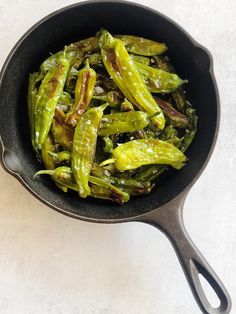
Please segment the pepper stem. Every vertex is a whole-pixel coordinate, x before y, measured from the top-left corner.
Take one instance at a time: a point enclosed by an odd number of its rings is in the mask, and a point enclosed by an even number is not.
[[[50,152],[49,150],[48,154],[53,158],[56,160],[58,159],[58,154],[56,153]]]
[[[104,96],[93,96],[92,98],[96,100],[106,101],[107,95],[102,95]]]
[[[90,68],[89,61],[89,59],[87,57],[84,62],[85,66],[85,68]]]
[[[109,158],[111,159],[108,159],[100,163],[99,165],[102,167],[109,164],[114,163],[115,163],[115,159],[113,158]]]
[[[33,177],[34,180],[38,175],[47,174],[51,176],[54,174],[54,170],[41,170],[37,172],[36,172],[34,176]]]

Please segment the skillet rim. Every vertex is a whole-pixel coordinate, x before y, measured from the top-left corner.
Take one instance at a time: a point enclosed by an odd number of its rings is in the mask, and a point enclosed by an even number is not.
[[[9,168],[5,162],[4,155],[5,149],[1,134],[0,135],[0,163],[5,171],[14,177],[37,199],[44,204],[56,211],[67,216],[84,221],[98,223],[116,223],[136,221],[142,221],[142,218],[152,213],[171,202],[174,202],[181,195],[187,194],[188,192],[198,179],[204,170],[212,155],[216,142],[219,130],[220,114],[220,98],[218,89],[213,68],[213,56],[207,48],[200,44],[180,25],[164,14],[156,10],[144,5],[130,1],[120,0],[89,0],[87,1],[83,1],[79,3],[75,3],[61,8],[47,15],[34,24],[21,36],[9,53],[4,63],[0,72],[0,86],[1,86],[4,75],[7,71],[8,65],[17,50],[25,39],[39,26],[51,18],[72,8],[78,7],[91,4],[107,4],[105,3],[114,4],[122,4],[140,8],[148,11],[156,15],[157,15],[171,23],[174,27],[178,29],[187,37],[194,47],[202,50],[208,56],[209,62],[209,72],[216,96],[216,118],[215,129],[212,142],[209,148],[208,153],[203,164],[199,169],[197,173],[185,188],[178,194],[159,207],[142,214],[136,215],[130,217],[113,219],[115,218],[107,219],[101,218],[101,219],[92,217],[82,216],[78,214],[72,213],[52,204],[36,193],[24,180],[18,172]]]

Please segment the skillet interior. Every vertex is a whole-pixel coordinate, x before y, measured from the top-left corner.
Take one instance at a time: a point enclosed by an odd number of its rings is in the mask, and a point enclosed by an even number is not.
[[[31,29],[16,45],[2,70],[0,81],[0,132],[3,146],[2,161],[4,168],[17,177],[33,194],[53,208],[72,215],[82,219],[104,221],[120,220],[133,217],[155,209],[173,199],[182,191],[190,185],[203,168],[214,142],[217,128],[218,115],[217,92],[210,68],[210,56],[201,48],[178,26],[167,18],[147,8],[135,4],[124,2],[107,2],[100,1],[82,3],[65,8],[47,17]],[[165,42],[169,48],[168,55],[180,76],[189,80],[187,94],[190,101],[197,110],[199,118],[198,134],[187,153],[189,164],[180,171],[169,171],[163,178],[149,196],[134,198],[122,207],[107,201],[88,199],[84,200],[80,198],[73,192],[63,193],[56,188],[49,178],[42,177],[34,181],[32,178],[35,172],[43,167],[36,160],[30,142],[26,100],[27,90],[28,74],[37,70],[40,63],[48,56],[49,52],[55,52],[63,48],[63,46],[70,43],[92,35],[102,27],[106,28],[114,34],[133,34]]]

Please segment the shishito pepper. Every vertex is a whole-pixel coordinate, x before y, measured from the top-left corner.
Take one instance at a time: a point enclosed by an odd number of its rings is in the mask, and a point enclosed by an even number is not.
[[[177,148],[173,145],[164,141],[156,139],[142,139],[130,141],[120,145],[114,149],[112,153],[113,157],[112,159],[103,162],[101,165],[114,162],[116,168],[120,171],[135,169],[141,166],[151,164],[166,164],[171,166],[177,169],[181,169],[184,165],[184,163],[187,159],[185,155]]]
[[[154,98],[162,109],[166,116],[170,119],[171,123],[171,125],[183,128],[187,127],[189,121],[188,117],[175,109],[170,103],[159,98]]]
[[[148,88],[152,93],[169,93],[175,90],[184,83],[188,81],[182,79],[176,74],[170,73],[165,71],[161,69],[154,68],[144,64],[134,61],[134,63]]]
[[[163,53],[167,50],[167,46],[163,43],[158,42],[148,39],[131,35],[118,35],[114,37],[116,37],[120,39],[123,43],[128,51],[135,54],[145,56],[153,56],[158,55]]]
[[[103,112],[107,105],[106,104],[99,107],[95,107],[88,110],[84,114],[79,121],[75,129],[73,141],[72,159],[71,164],[74,175],[78,188],[79,193],[81,197],[85,197],[89,195],[91,191],[88,184],[88,181],[94,158],[96,149],[97,135],[99,124],[103,115]]]
[[[69,61],[64,53],[63,55],[58,61],[57,65],[49,70],[45,76],[40,86],[37,96],[35,107],[35,144],[37,149],[41,149],[44,142],[45,141],[51,127],[52,122],[56,105],[61,96],[69,68]]]
[[[56,163],[52,156],[50,156],[49,152],[55,153],[55,147],[53,139],[51,135],[52,134],[48,134],[48,135],[43,145],[42,146],[42,159],[44,164],[47,169],[55,169],[56,167]]]
[[[101,136],[105,136],[109,135],[122,133],[127,132],[131,132],[142,129],[148,125],[149,121],[146,113],[141,111],[129,111],[127,112],[121,112],[110,114],[104,115],[101,121],[98,134]]]
[[[89,65],[88,60],[86,60],[86,64],[84,68],[83,69],[79,71],[78,77],[75,89],[75,101],[73,106],[70,111],[66,114],[66,116],[65,120],[66,124],[72,127],[75,127],[77,123],[83,114],[86,110],[92,98],[95,85],[96,81],[96,73]]]
[[[163,129],[165,125],[165,121],[164,116],[162,111],[155,101],[136,68],[132,59],[129,55],[124,45],[121,40],[114,38],[108,31],[102,30],[99,40],[99,44],[101,51],[102,59],[106,69],[116,84],[130,102],[142,111],[146,112],[149,116],[153,117],[153,121],[155,125],[157,125],[159,129]]]
[[[35,144],[35,109],[37,97],[38,88],[37,90],[36,84],[43,78],[43,75],[38,72],[29,75],[28,92],[27,96],[28,114],[30,127],[31,141],[33,147],[36,153],[38,158],[40,159],[40,155],[38,150]]]
[[[55,146],[54,141],[50,133],[48,135],[45,141],[42,146],[42,152],[41,150],[42,155],[42,159],[44,164],[48,170],[54,170],[56,167],[56,162],[54,158],[50,155],[50,152],[55,152]],[[64,186],[54,180],[54,182],[58,188],[60,188],[63,192],[67,192],[67,187]]]
[[[130,199],[129,194],[125,192],[113,185],[100,178],[89,175],[89,183],[91,192],[90,196],[97,198],[109,199],[118,203],[122,205]],[[35,176],[45,174],[50,175],[56,183],[60,185],[78,192],[78,187],[75,181],[74,175],[72,170],[70,167],[62,166],[52,170],[41,170],[36,173]]]

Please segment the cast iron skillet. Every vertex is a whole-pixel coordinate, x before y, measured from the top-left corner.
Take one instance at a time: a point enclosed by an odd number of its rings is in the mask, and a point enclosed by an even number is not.
[[[72,5],[55,12],[43,19],[31,28],[17,43],[6,60],[0,75],[0,153],[2,166],[7,172],[15,177],[36,197],[41,201],[57,211],[75,218],[92,222],[111,223],[137,221],[151,224],[165,233],[170,240],[176,252],[193,294],[203,313],[229,313],[231,306],[230,297],[220,280],[190,239],[184,227],[182,213],[183,204],[188,192],[205,167],[210,157],[215,143],[219,122],[219,97],[213,71],[212,58],[209,52],[193,40],[190,35],[179,26],[168,18],[159,13],[148,8],[134,3],[119,1],[90,1]],[[75,196],[72,191],[64,194],[55,187],[48,178],[44,177],[33,181],[32,176],[42,167],[36,160],[30,142],[26,100],[28,75],[38,69],[38,65],[48,56],[49,52],[55,52],[63,48],[67,44],[92,35],[102,27],[106,28],[114,34],[133,34],[165,42],[169,48],[168,55],[180,76],[189,80],[188,89],[188,98],[196,109],[199,117],[198,133],[187,153],[189,160],[188,165],[180,171],[170,170],[161,180],[154,191],[148,196],[133,199],[124,206],[118,206],[106,201],[90,199],[84,200]],[[199,274],[202,274],[212,287],[220,299],[220,304],[219,308],[213,308],[208,301],[200,283]]]

